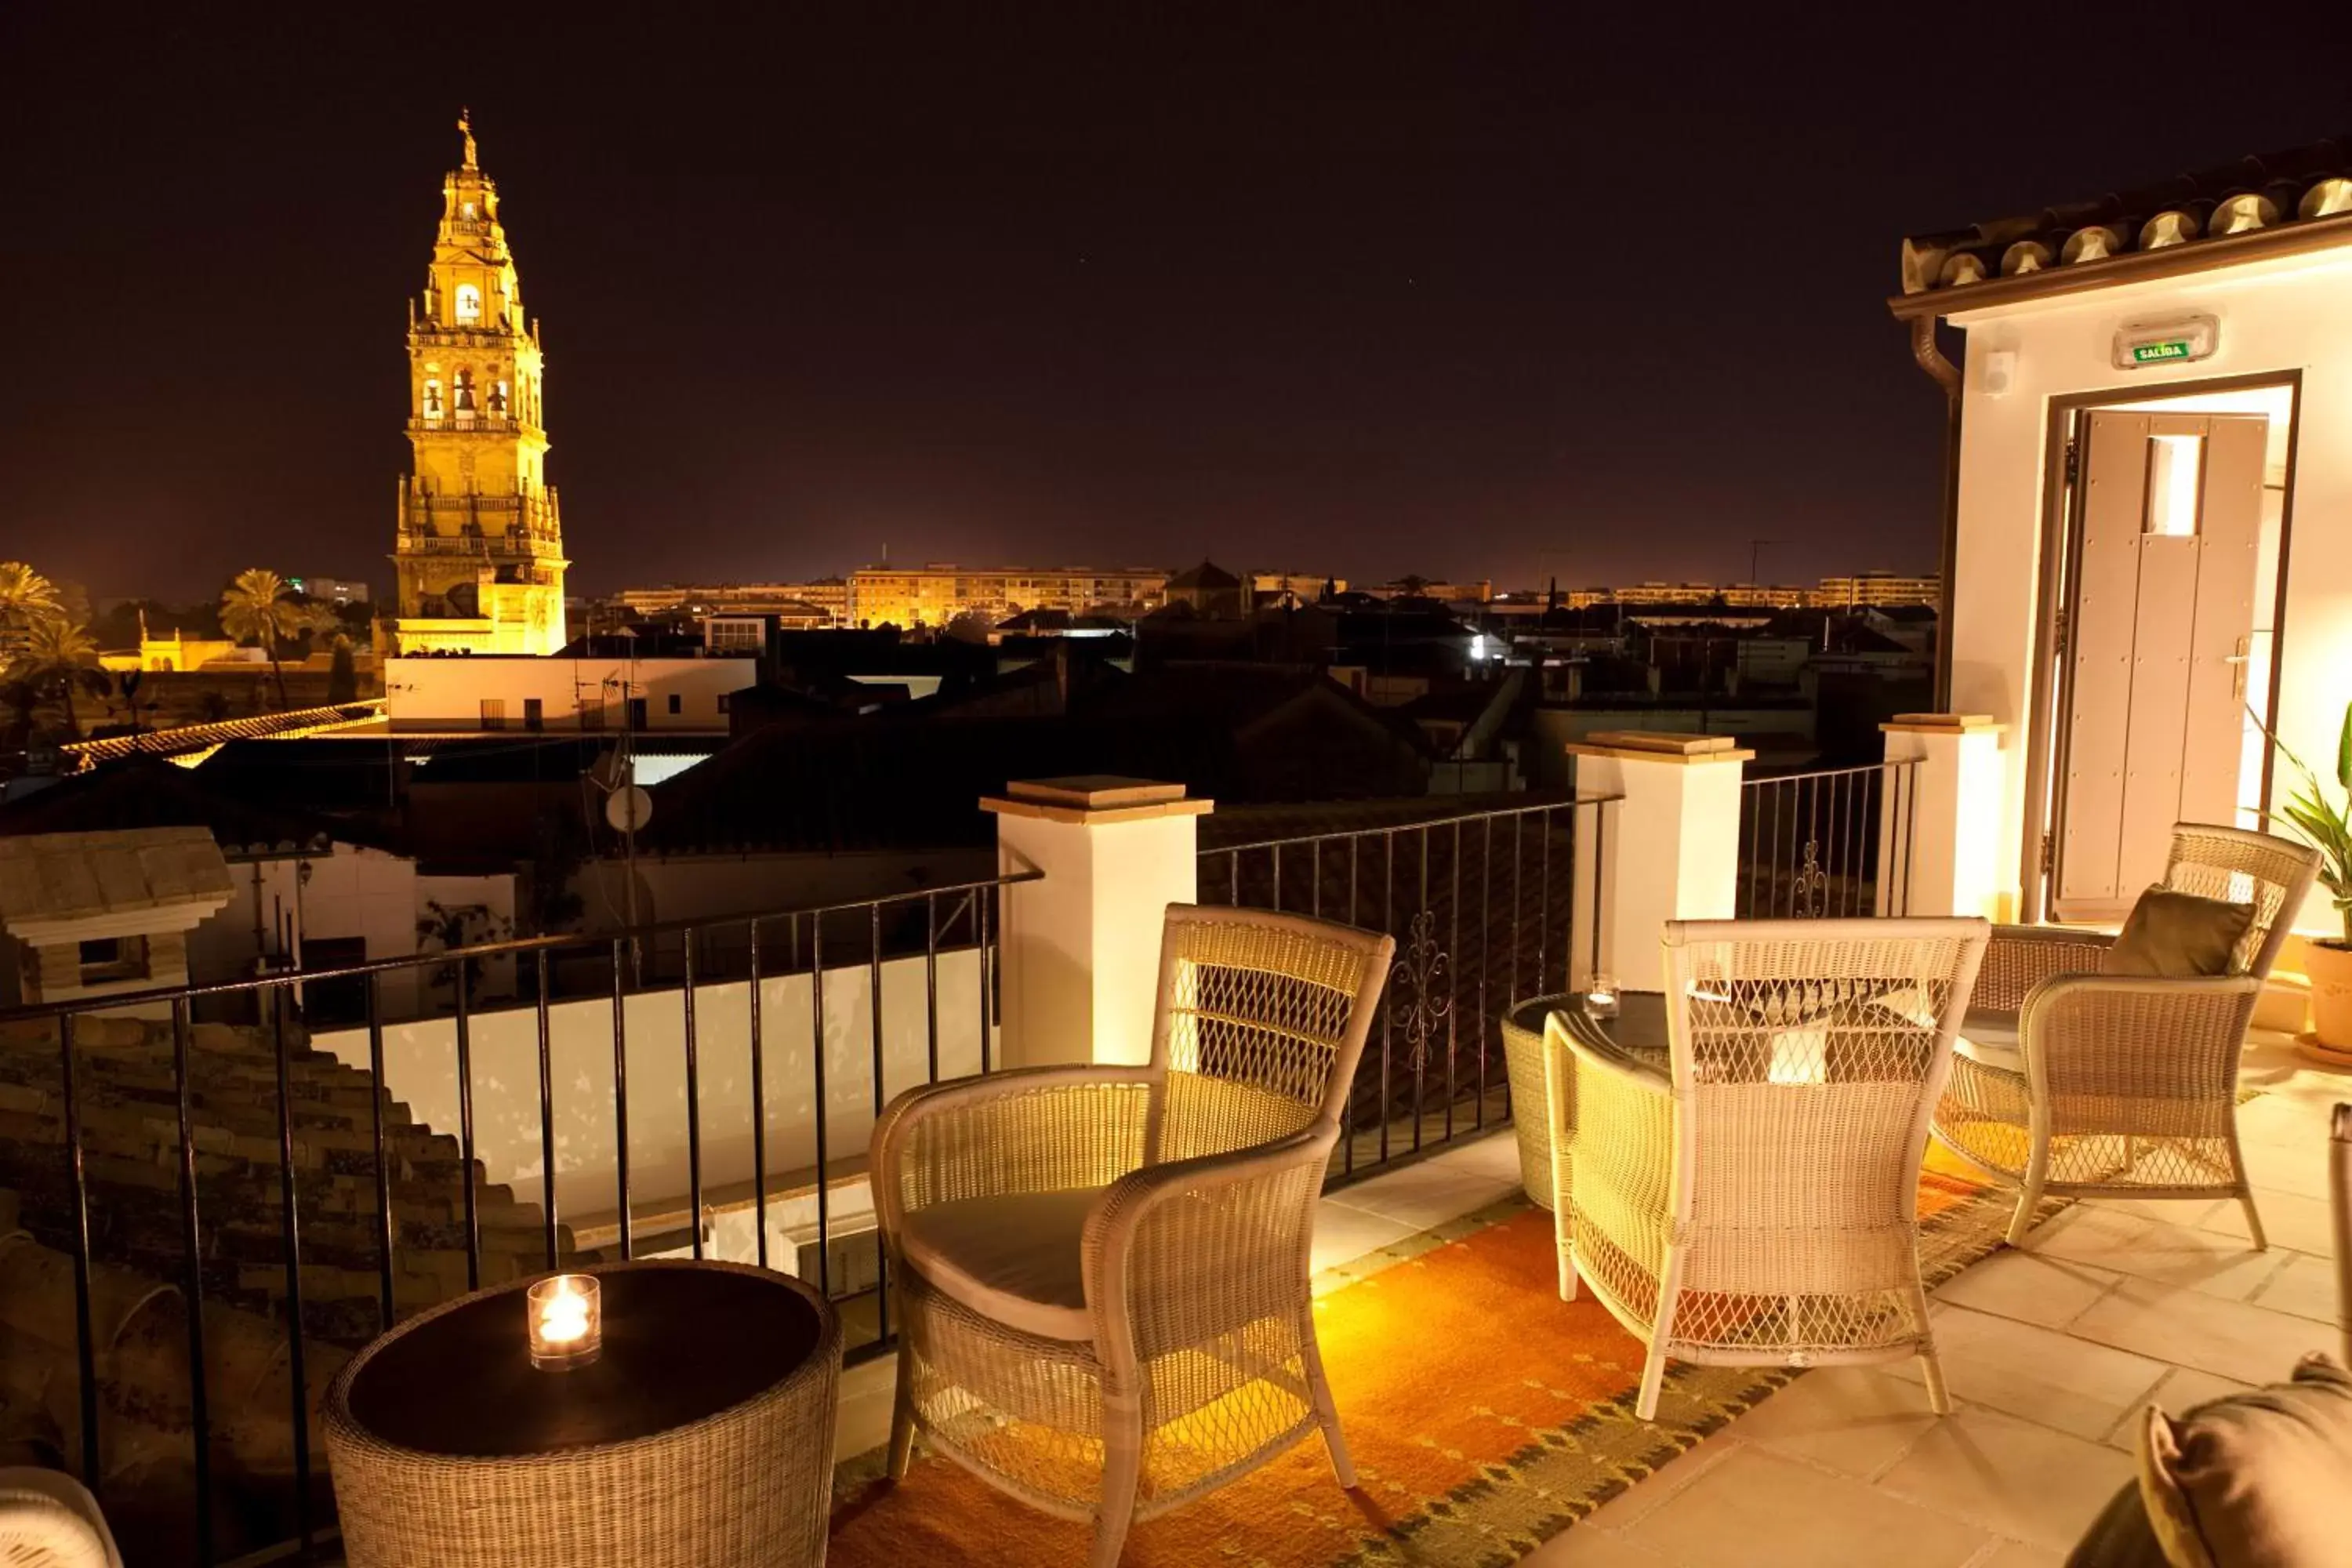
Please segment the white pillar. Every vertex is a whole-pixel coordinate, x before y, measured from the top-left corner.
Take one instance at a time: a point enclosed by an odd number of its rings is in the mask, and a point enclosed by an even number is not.
[[[982,807],[998,816],[1000,873],[1037,870],[1044,879],[1005,889],[1001,950],[1003,1065],[1011,1068],[1088,1062],[1139,1065],[1149,1059],[1164,911],[1170,903],[1195,901],[1197,894],[1197,818],[1213,809],[1212,801],[1185,799],[1183,786],[1105,775],[1011,783],[1005,798],[983,798]]]
[[[1591,910],[1593,877],[1600,877],[1600,964],[1626,991],[1664,989],[1663,928],[1672,919],[1730,919],[1735,906],[1743,764],[1755,754],[1724,737],[1609,731],[1567,747],[1576,759],[1579,798],[1622,796],[1619,804],[1600,807],[1601,832],[1589,832],[1580,813],[1579,910]],[[1580,942],[1575,963],[1580,974],[1591,963]]]
[[[1879,888],[1880,913],[1906,912],[1915,916],[1981,916],[1997,920],[2013,916],[2015,868],[2001,866],[2000,828],[2004,784],[2001,747],[2006,727],[1981,714],[1905,714],[1882,726],[1886,762],[1912,765],[1889,768],[1882,795]]]

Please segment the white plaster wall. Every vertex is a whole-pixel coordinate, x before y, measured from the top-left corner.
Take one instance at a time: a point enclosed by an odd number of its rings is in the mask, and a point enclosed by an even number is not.
[[[2085,392],[2147,397],[2188,382],[2296,370],[2303,374],[2281,664],[2280,733],[2305,757],[2330,758],[2347,700],[2352,700],[2352,445],[2342,438],[2352,426],[2352,249],[2177,279],[2134,284],[2001,310],[1956,314],[1967,342],[1953,625],[1953,710],[1987,713],[2011,726],[2001,773],[1997,878],[2009,899],[2018,896],[2032,694],[2030,658],[2042,546],[2043,482],[2050,400]],[[2125,323],[2195,310],[2221,320],[2219,353],[2195,364],[2119,371],[2110,363],[2113,333]],[[1997,396],[1986,390],[1985,356],[1999,350],[2014,353],[2009,391]],[[2305,910],[2305,930],[2329,923],[2316,903]]]
[[[1126,819],[1108,812],[1086,821],[1066,821],[1007,812],[998,816],[1000,871],[1007,876],[1034,868],[1044,880],[1007,891],[1002,931],[1004,1016],[1014,1055],[1006,1065],[1024,1067],[1087,1063],[1141,1065],[1150,1058],[1165,910],[1198,899],[1197,814],[1187,808],[1156,816]]]
[[[711,921],[778,908],[780,889],[790,889],[792,904],[807,907],[873,897],[877,889],[910,893],[933,886],[980,880],[996,873],[994,850],[976,847],[920,851],[662,856],[642,851],[636,859],[641,921]],[[572,879],[569,889],[582,898],[588,926],[619,928],[626,923],[625,863],[616,857],[590,861]],[[964,893],[941,893],[936,901],[943,933],[961,938],[968,935],[963,918],[950,919],[963,907]],[[772,940],[781,936],[782,921],[767,928]]]
[[[294,918],[293,960],[303,963],[305,942],[360,937],[371,962],[409,956],[420,951],[416,926],[429,900],[450,905],[486,905],[501,921],[512,921],[516,878],[511,874],[457,877],[419,876],[414,860],[373,849],[337,842],[329,852],[302,858],[240,864],[231,868],[231,902],[191,933],[190,971],[198,981],[220,981],[251,973],[256,952],[255,921],[257,903],[267,952],[277,954],[277,921],[281,911]],[[387,971],[379,984],[386,1016],[412,1016],[431,1004],[421,969]],[[493,997],[513,994],[513,960],[493,960],[481,994]],[[508,925],[499,925],[495,935],[509,934]]]
[[[610,1215],[617,1206],[613,1006],[609,997],[559,1002],[549,1007],[559,1213],[568,1217]],[[636,1203],[684,1197],[688,1187],[683,991],[672,988],[630,995],[624,1003],[632,1196]],[[522,1007],[476,1014],[470,1020],[476,1147],[490,1181],[512,1184],[522,1201],[537,1202],[541,1172],[536,1009]],[[753,1177],[749,983],[699,985],[695,992],[703,1177],[706,1192]],[[813,1170],[816,1163],[814,1029],[811,979],[804,972],[761,981],[766,1165],[772,1177]],[[824,1097],[828,1163],[863,1161],[876,1114],[871,973],[863,963],[824,972]],[[444,1017],[384,1029],[385,1084],[419,1121],[454,1137],[459,1132],[455,1020]],[[930,1077],[925,962],[920,956],[885,961],[882,984],[883,1102]],[[979,967],[972,948],[938,955],[939,1076],[946,1079],[980,1071]],[[369,1036],[362,1028],[320,1033],[311,1043],[355,1068],[369,1065]]]
[[[386,712],[395,729],[425,727],[477,728],[484,699],[504,700],[506,730],[522,731],[525,699],[541,700],[544,729],[577,730],[582,706],[598,704],[609,689],[615,700],[602,727],[621,729],[618,698],[623,689],[646,699],[646,730],[726,731],[730,721],[719,700],[758,682],[756,660],[749,658],[572,658],[488,656],[458,658],[396,658],[385,661]],[[669,713],[669,697],[677,696],[681,712]]]

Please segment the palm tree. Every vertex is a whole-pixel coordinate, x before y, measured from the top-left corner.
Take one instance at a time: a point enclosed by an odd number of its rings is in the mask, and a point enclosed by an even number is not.
[[[272,570],[256,567],[239,573],[221,598],[221,620],[226,636],[240,643],[258,643],[268,658],[281,709],[290,706],[278,650],[280,643],[310,629],[314,623],[309,607],[296,602],[283,579]]]
[[[0,562],[0,658],[20,648],[32,625],[61,616],[62,608],[55,584],[23,562]]]
[[[97,646],[83,627],[54,616],[33,620],[23,640],[24,650],[8,669],[12,679],[22,681],[42,695],[55,695],[61,702],[69,740],[79,740],[80,733],[74,699],[77,689],[103,697],[110,684],[99,661]]]

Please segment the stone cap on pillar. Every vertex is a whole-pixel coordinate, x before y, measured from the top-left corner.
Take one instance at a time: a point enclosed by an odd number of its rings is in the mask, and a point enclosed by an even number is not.
[[[1097,824],[1168,816],[1206,815],[1214,809],[1213,800],[1187,798],[1182,784],[1156,782],[1117,775],[1095,774],[1008,782],[1005,797],[983,796],[980,807],[992,814],[1074,823]]]
[[[1901,713],[1879,727],[1883,732],[1896,733],[1953,734],[2004,732],[2008,727],[1995,721],[1992,715],[1979,713]]]
[[[1744,763],[1756,757],[1752,750],[1742,749],[1732,737],[1685,733],[1629,731],[1602,731],[1591,733],[1581,741],[1570,742],[1565,748],[1570,755],[1611,757],[1689,765],[1722,763]]]

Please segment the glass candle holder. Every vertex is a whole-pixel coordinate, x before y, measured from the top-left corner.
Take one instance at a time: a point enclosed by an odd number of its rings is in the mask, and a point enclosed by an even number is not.
[[[1581,1002],[1587,1016],[1597,1020],[1615,1019],[1619,1015],[1619,994],[1617,983],[1612,975],[1596,972],[1590,978]]]
[[[596,1360],[602,1349],[601,1284],[593,1275],[558,1274],[531,1285],[526,1293],[530,1355],[532,1366],[545,1371],[564,1371],[583,1367]]]

